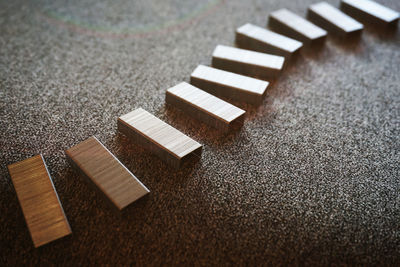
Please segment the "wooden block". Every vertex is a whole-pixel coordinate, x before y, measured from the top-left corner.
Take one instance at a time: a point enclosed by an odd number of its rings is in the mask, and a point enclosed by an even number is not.
[[[236,43],[238,47],[265,53],[269,53],[278,55],[283,56],[288,59],[296,52],[302,47],[302,43],[296,40],[287,37],[264,28],[260,27],[248,23],[236,29]]]
[[[284,57],[258,52],[237,48],[228,46],[218,45],[213,52],[212,61],[212,66],[221,69],[265,80],[272,78],[276,78],[280,73],[284,64]]]
[[[191,84],[214,95],[228,98],[253,104],[261,104],[265,95],[269,83],[265,81],[218,69],[202,65],[200,65],[192,72],[190,80]]]
[[[142,145],[163,160],[175,168],[179,168],[185,162],[191,159],[199,159],[201,155],[202,145],[192,139],[176,129],[151,114],[143,109],[139,108],[118,118],[118,130],[122,133],[131,138],[133,141]]]
[[[382,26],[397,25],[399,18],[399,13],[396,11],[382,5],[376,2],[369,0],[342,0],[340,6],[341,10],[351,16],[363,21],[375,24]]]
[[[186,113],[202,121],[211,126],[223,131],[230,131],[233,125],[242,125],[243,123],[245,111],[206,92],[185,82],[182,82],[166,91],[166,102],[182,110]]]
[[[104,196],[120,211],[132,203],[150,192],[112,153],[101,143],[94,137],[90,137],[90,138],[74,146],[66,151],[67,156],[71,159],[71,161],[81,172],[87,180],[88,183],[101,192],[103,197]]]
[[[319,27],[301,17],[294,13],[286,9],[280,9],[270,14],[268,24],[271,29],[275,31],[300,41],[308,45],[318,42],[323,41],[328,33]]]
[[[325,2],[321,2],[311,5],[308,9],[307,18],[314,23],[319,26],[325,29],[329,32],[336,34],[340,36],[345,37],[358,34],[363,30],[363,25],[349,16],[342,12],[340,10]]]
[[[40,154],[22,161],[7,166],[15,189],[32,239],[35,247],[38,247],[65,236],[71,234],[71,229],[67,220],[43,158]]]

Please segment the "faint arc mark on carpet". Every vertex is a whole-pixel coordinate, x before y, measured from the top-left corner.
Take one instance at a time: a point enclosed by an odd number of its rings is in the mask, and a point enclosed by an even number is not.
[[[138,28],[133,27],[131,28],[119,28],[97,26],[86,23],[63,16],[55,12],[50,12],[41,10],[37,10],[38,15],[43,18],[49,23],[61,27],[66,28],[69,30],[83,34],[99,37],[110,38],[124,38],[145,37],[157,34],[164,34],[179,30],[191,24],[204,18],[213,13],[223,5],[226,0],[212,0],[194,11],[174,20],[165,21],[159,24],[154,24]]]

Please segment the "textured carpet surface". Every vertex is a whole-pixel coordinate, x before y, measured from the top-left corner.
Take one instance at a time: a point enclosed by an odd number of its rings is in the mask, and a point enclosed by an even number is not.
[[[181,81],[188,81],[190,74],[198,64],[210,64],[212,51],[217,44],[233,45],[235,28],[247,22],[265,26],[268,13],[283,7],[304,15],[311,0],[194,1],[3,1],[0,7],[0,265],[39,264],[75,265],[79,264],[196,265],[289,265],[400,265],[400,30],[389,33],[367,27],[360,41],[351,43],[329,38],[321,51],[302,54],[271,87],[263,104],[258,107],[236,103],[248,112],[243,129],[225,136],[171,107],[165,107],[165,90]],[[43,154],[73,232],[71,236],[37,249],[33,246],[6,166],[39,153]],[[104,143],[152,192],[146,197],[135,203],[121,216],[114,215],[100,197],[83,182],[67,161],[64,150],[94,135]],[[116,118],[140,106],[205,145],[202,157],[198,164],[176,171],[117,133]],[[399,0],[380,0],[390,7],[400,10]],[[328,1],[337,7],[340,1]]]

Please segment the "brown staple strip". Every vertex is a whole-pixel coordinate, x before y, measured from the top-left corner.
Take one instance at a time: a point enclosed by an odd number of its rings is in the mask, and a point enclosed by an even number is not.
[[[35,247],[38,247],[67,235],[71,234],[71,229],[67,220],[44,161],[42,155],[37,155],[27,159],[7,166],[15,189],[29,230]]]
[[[67,150],[66,154],[86,177],[93,184],[110,200],[119,211],[123,209],[132,203],[150,192],[117,158],[94,137],[90,137],[90,138]]]

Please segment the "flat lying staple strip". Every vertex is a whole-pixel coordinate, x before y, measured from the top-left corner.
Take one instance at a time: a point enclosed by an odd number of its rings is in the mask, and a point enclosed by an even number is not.
[[[86,177],[89,184],[93,185],[120,211],[132,203],[150,192],[112,153],[94,137],[90,137],[90,138],[74,146],[66,151],[67,156],[71,159],[74,164],[81,172]]]
[[[253,104],[261,104],[268,88],[269,82],[234,73],[210,67],[202,65],[200,65],[192,72],[190,79],[190,83],[195,86],[214,95],[229,98],[237,101],[241,101]]]
[[[7,166],[22,209],[34,246],[38,247],[65,236],[71,234],[71,229],[62,207],[45,163],[41,154],[27,159]]]
[[[131,138],[132,141],[141,145],[175,168],[179,168],[185,162],[192,158],[197,159],[201,157],[202,145],[192,139],[176,129],[151,114],[143,109],[139,108],[118,118],[118,130],[122,133]]]
[[[351,17],[340,11],[340,10],[325,2],[321,2],[311,5],[308,9],[307,18],[314,23],[332,33],[345,37],[352,34],[356,34],[360,33],[363,29],[363,25]]]
[[[265,53],[269,53],[284,56],[287,60],[303,46],[301,42],[258,26],[248,23],[236,29],[236,36],[235,41],[238,47]]]
[[[285,59],[284,57],[258,52],[222,45],[218,45],[215,49],[212,56],[212,66],[216,68],[236,73],[266,80],[276,78],[281,72],[283,68]]]
[[[395,25],[399,20],[399,12],[384,6],[376,2],[369,0],[342,0],[340,6],[341,10],[350,15],[366,22],[370,22],[382,25]]]
[[[269,17],[268,26],[273,30],[277,32],[288,36],[309,45],[315,42],[324,40],[327,35],[327,32],[319,27],[303,18],[292,12],[286,9],[281,9],[271,13]]]
[[[238,125],[242,125],[245,111],[227,102],[185,82],[182,82],[166,91],[166,102],[184,111],[194,117],[206,123],[211,126],[224,131],[229,131],[234,124]]]

